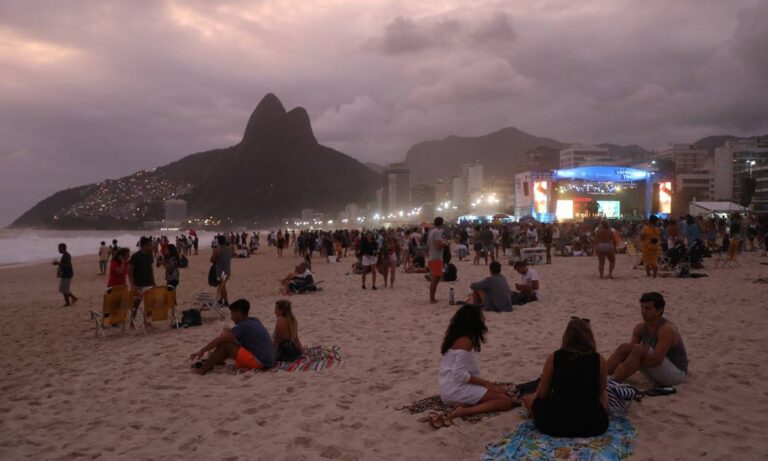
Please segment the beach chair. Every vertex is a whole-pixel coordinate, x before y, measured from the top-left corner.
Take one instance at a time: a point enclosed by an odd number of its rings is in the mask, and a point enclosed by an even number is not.
[[[132,298],[130,291],[126,285],[111,287],[106,290],[103,297],[102,310],[100,311],[91,310],[91,319],[94,321],[96,329],[96,336],[105,339],[107,335],[108,328],[120,325],[123,332],[128,321],[128,315],[130,311]]]
[[[671,271],[670,272],[675,270],[672,264],[671,263],[671,258],[662,253],[661,255],[660,253],[658,260],[658,264],[659,270],[667,271]]]
[[[715,260],[714,269],[723,268],[737,268],[741,267],[740,263],[739,263],[734,255],[733,259],[727,259],[727,253],[720,252],[717,259]]]
[[[174,286],[157,286],[144,291],[143,296],[144,313],[152,322],[161,321],[166,321],[170,319],[172,327],[179,329],[179,323],[176,313],[175,291]]]
[[[198,307],[201,312],[205,309],[210,310],[216,313],[220,320],[225,320],[226,314],[222,306],[219,305],[216,300],[216,294],[209,292],[199,292],[194,295],[194,302]]]

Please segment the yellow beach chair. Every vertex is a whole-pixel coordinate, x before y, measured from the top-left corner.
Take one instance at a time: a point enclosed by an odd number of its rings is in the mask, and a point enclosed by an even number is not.
[[[106,338],[107,327],[122,326],[121,332],[125,330],[125,327],[128,322],[128,315],[130,311],[132,303],[132,297],[130,291],[126,285],[122,285],[108,288],[104,294],[102,308],[101,312],[93,310],[91,312],[91,317],[95,324],[97,337]]]
[[[170,318],[172,326],[179,330],[179,324],[176,313],[176,294],[173,286],[157,286],[144,291],[143,296],[144,312],[148,319],[153,322],[160,321],[166,321]]]

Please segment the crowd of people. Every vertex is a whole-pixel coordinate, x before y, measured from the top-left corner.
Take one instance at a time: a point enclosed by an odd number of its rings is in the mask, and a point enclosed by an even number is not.
[[[453,254],[463,261],[474,250],[472,265],[487,264],[490,275],[469,285],[469,293],[451,319],[442,342],[438,381],[442,402],[454,408],[446,419],[525,406],[540,431],[554,436],[583,437],[601,434],[607,429],[609,414],[606,391],[609,379],[620,384],[639,371],[657,386],[674,386],[687,380],[688,357],[679,329],[664,316],[666,303],[660,292],[644,293],[639,300],[642,320],[633,328],[629,342],[619,345],[607,360],[599,355],[589,319],[572,317],[566,325],[560,348],[547,356],[536,391],[521,399],[494,382],[482,377],[476,360],[487,333],[484,311],[509,312],[516,306],[542,300],[539,272],[523,256],[523,248],[544,248],[543,264],[552,264],[552,250],[563,257],[596,255],[599,278],[613,278],[618,254],[633,245],[639,247],[647,277],[656,277],[660,257],[674,251],[693,266],[707,253],[716,252],[735,259],[739,252],[768,248],[768,222],[736,214],[729,219],[684,217],[664,220],[656,216],[638,222],[595,220],[589,222],[548,224],[531,221],[521,223],[447,226],[439,217],[430,225],[383,229],[272,231],[265,237],[280,259],[291,246],[294,256],[303,258],[293,271],[279,280],[281,292],[287,296],[317,287],[311,267],[315,253],[329,263],[353,257],[352,271],[360,275],[363,289],[377,290],[377,275],[383,278],[383,287],[394,288],[398,266],[406,273],[423,273],[429,284],[428,301],[435,304],[439,282],[450,279]],[[216,287],[216,302],[229,308],[233,325],[193,354],[195,372],[204,374],[231,358],[237,368],[271,368],[276,361],[291,361],[301,356],[304,349],[298,335],[298,323],[286,298],[275,304],[275,326],[272,336],[258,318],[250,316],[250,304],[244,298],[229,304],[227,285],[232,276],[232,259],[244,251],[248,257],[259,249],[259,232],[216,234],[211,244],[209,284]],[[102,241],[98,250],[99,274],[107,275],[107,287],[127,285],[134,294],[134,309],[141,301],[141,292],[155,285],[154,269],[163,268],[166,284],[177,288],[180,280],[179,270],[188,264],[187,256],[198,251],[197,235],[178,236],[173,244],[165,237],[142,237],[133,253],[113,240],[111,246]],[[59,244],[60,259],[54,262],[66,306],[79,299],[70,291],[74,268],[65,244]],[[511,287],[503,273],[502,258],[506,257],[521,279]]]

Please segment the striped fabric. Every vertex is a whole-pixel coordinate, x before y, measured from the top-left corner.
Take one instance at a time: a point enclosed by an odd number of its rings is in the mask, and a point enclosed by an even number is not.
[[[640,392],[633,387],[628,385],[619,383],[609,378],[607,385],[607,391],[611,413],[615,415],[625,415],[630,405],[633,400],[638,400],[641,396]]]
[[[306,349],[304,355],[295,361],[289,362],[276,362],[274,366],[267,370],[253,370],[256,372],[275,372],[282,371],[286,372],[309,371],[322,371],[328,368],[339,365],[342,361],[340,350],[339,346],[326,347],[318,346],[314,346]]]

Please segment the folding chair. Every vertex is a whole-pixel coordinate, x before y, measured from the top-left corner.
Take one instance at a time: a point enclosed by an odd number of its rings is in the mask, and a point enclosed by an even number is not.
[[[717,259],[715,260],[714,269],[721,268],[725,268],[732,267],[737,268],[741,267],[740,263],[738,262],[736,258],[732,259],[727,259],[727,254],[720,252]]]
[[[106,290],[103,297],[102,312],[91,310],[91,318],[94,322],[96,327],[96,336],[105,339],[107,335],[107,327],[112,327],[118,325],[122,325],[121,332],[124,332],[126,323],[129,323],[127,318],[131,307],[131,294],[126,285],[111,287]]]
[[[660,254],[658,260],[658,265],[660,269],[661,270],[670,271],[674,271],[674,268],[672,266],[671,262],[671,258],[670,258],[664,254]]]
[[[208,292],[199,292],[194,295],[194,301],[199,307],[200,312],[205,309],[211,310],[217,314],[220,320],[225,320],[226,316],[223,307],[218,304],[216,300],[216,294]]]
[[[175,291],[174,286],[159,286],[150,288],[143,293],[144,312],[151,321],[167,321],[170,316],[171,326],[179,330],[179,322],[176,315],[175,298]]]

